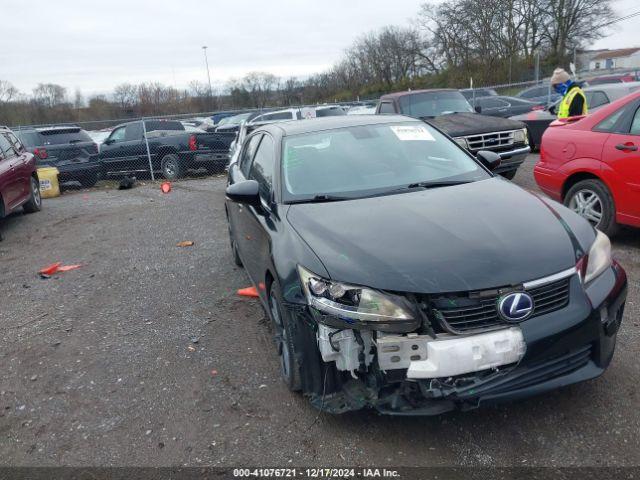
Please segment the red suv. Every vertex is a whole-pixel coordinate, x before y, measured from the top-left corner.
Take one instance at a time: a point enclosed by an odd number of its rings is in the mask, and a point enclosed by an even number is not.
[[[12,131],[5,127],[0,126],[0,219],[21,207],[28,213],[32,213],[41,210],[41,201],[39,183],[36,168],[36,162],[33,154],[27,152],[25,148]]]
[[[640,227],[640,90],[626,96],[587,116],[554,121],[544,133],[539,160],[534,169],[536,182],[545,193],[564,204],[587,219],[598,229],[609,235],[615,234],[620,224]]]

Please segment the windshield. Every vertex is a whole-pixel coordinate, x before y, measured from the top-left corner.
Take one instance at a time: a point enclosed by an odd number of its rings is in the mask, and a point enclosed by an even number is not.
[[[420,122],[410,123],[404,122],[350,127],[285,137],[282,156],[283,196],[285,201],[292,201],[310,199],[317,195],[336,195],[355,198],[395,191],[417,182],[476,181],[491,177],[467,153],[446,137],[431,127]]]
[[[247,113],[236,115],[232,117],[228,117],[220,122],[220,126],[221,125],[223,124],[228,126],[233,125],[238,125],[249,118],[249,117],[254,113],[251,112]]]
[[[407,95],[400,98],[399,102],[402,114],[418,118],[439,116],[444,114],[466,112],[474,112],[474,110],[464,96],[459,91],[435,91]]]

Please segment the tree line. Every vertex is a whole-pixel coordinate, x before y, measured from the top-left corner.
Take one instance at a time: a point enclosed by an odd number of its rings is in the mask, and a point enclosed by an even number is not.
[[[8,81],[0,79],[0,124],[16,125],[118,118],[275,106],[285,106],[373,98],[390,91],[409,88],[448,87],[466,87],[472,77],[476,86],[532,80],[537,61],[544,75],[559,65],[567,67],[575,50],[585,47],[604,35],[614,15],[610,0],[449,0],[441,3],[424,2],[411,25],[389,26],[363,35],[345,50],[341,58],[328,70],[303,79],[278,77],[267,72],[253,72],[229,82],[221,92],[211,96],[208,85],[195,81],[187,88],[180,89],[155,82],[117,85],[110,95],[96,95],[85,99],[80,91],[70,92],[61,85],[41,83],[28,95],[19,91]]]

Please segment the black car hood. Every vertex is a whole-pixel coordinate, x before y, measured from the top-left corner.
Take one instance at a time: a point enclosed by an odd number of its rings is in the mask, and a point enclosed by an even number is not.
[[[470,291],[513,285],[560,272],[576,265],[576,237],[568,233],[569,224],[561,219],[567,212],[558,213],[546,202],[505,180],[493,178],[468,184],[359,200],[291,205],[287,213],[289,222],[320,259],[332,279],[391,291],[425,293]],[[570,218],[578,224],[578,238],[589,238],[591,228],[588,223]]]
[[[474,113],[455,113],[434,117],[428,117],[422,118],[422,120],[440,129],[453,137],[495,132],[507,130],[512,130],[524,128],[524,125],[520,122],[508,119],[497,117],[487,116]]]

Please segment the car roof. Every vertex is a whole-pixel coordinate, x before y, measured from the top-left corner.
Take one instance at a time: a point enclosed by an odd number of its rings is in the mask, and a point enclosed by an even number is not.
[[[626,91],[630,92],[634,89],[640,88],[640,80],[635,82],[626,82],[606,84],[600,84],[589,86],[584,88],[584,91],[588,91],[599,90],[606,92],[604,93],[621,91],[622,92]]]
[[[358,126],[375,125],[393,123],[422,123],[415,118],[399,115],[346,115],[344,116],[334,116],[273,123],[260,127],[260,130],[266,130],[284,136],[318,132],[328,130]]]
[[[445,88],[441,88],[439,89],[431,89],[411,90],[391,93],[381,96],[379,100],[383,100],[398,98],[409,95],[417,94],[421,93],[444,92],[459,92],[455,89]]]

